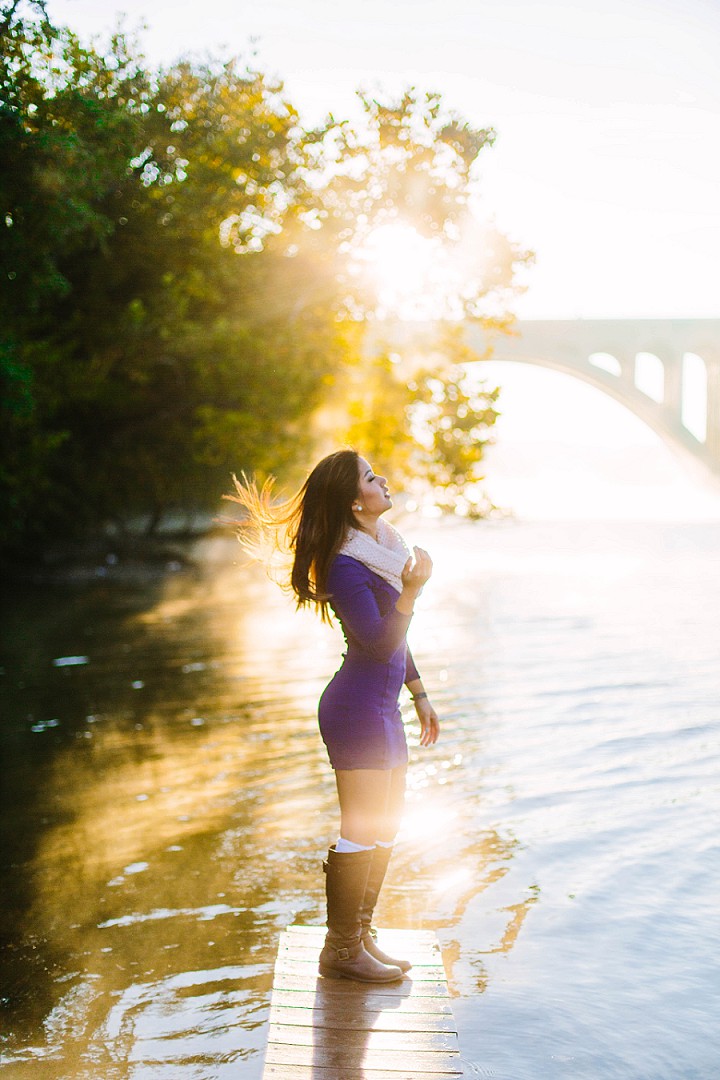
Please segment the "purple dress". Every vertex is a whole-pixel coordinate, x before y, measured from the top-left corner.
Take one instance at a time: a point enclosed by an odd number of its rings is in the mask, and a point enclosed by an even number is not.
[[[324,691],[319,702],[319,725],[332,767],[336,769],[390,769],[408,762],[408,752],[398,701],[403,683],[420,677],[405,641],[410,617],[397,611],[395,604],[399,595],[395,588],[356,559],[342,554],[333,559],[328,576],[327,590],[331,595],[330,604],[341,624],[347,645],[342,665]]]

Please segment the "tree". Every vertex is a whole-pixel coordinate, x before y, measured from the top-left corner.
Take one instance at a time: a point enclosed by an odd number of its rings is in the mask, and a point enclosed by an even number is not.
[[[485,476],[479,471],[484,455],[485,447],[493,443],[492,430],[499,414],[495,406],[501,391],[499,387],[488,389],[467,364],[467,350],[459,336],[451,331],[446,337],[441,358],[435,370],[421,372],[407,384],[412,396],[408,409],[412,427],[417,433],[416,438],[422,448],[423,468],[419,471],[433,491],[435,504],[442,509],[475,518],[483,517],[497,509],[479,485]]]
[[[0,549],[42,547],[46,540],[141,519],[151,531],[169,510],[215,507],[232,471],[293,473],[324,431],[337,439],[370,437],[409,474],[423,470],[434,484],[460,487],[460,469],[476,463],[468,443],[491,421],[493,397],[466,393],[458,358],[471,359],[457,335],[449,347],[448,328],[469,317],[495,329],[503,324],[515,274],[529,256],[496,234],[469,246],[474,162],[495,137],[491,129],[475,129],[444,109],[439,95],[407,91],[398,102],[381,103],[365,95],[363,123],[328,121],[306,131],[280,84],[240,61],[179,62],[160,72],[149,69],[135,40],[118,31],[105,48],[83,46],[71,32],[49,25],[42,4],[13,0],[0,8],[0,370],[5,444],[0,472]],[[407,294],[433,300],[425,316],[437,320],[427,348],[393,344],[389,301],[368,253],[382,228],[410,230],[441,272]],[[453,408],[469,410],[468,419],[447,426]],[[425,374],[432,356],[432,394]]]
[[[493,442],[492,429],[499,414],[495,406],[500,394],[500,387],[488,388],[474,370],[474,354],[464,345],[459,327],[448,327],[434,350],[425,347],[420,356],[383,352],[346,371],[339,397],[346,403],[341,415],[322,415],[324,430],[342,429],[344,441],[359,448],[382,471],[388,470],[394,484],[421,500],[430,498],[436,507],[473,518],[484,517],[497,509],[480,485],[484,477],[480,470],[486,446]]]
[[[5,545],[88,529],[111,518],[121,525],[141,513],[151,528],[168,508],[214,506],[233,468],[262,470],[289,462],[308,438],[304,417],[318,400],[329,371],[343,359],[345,336],[336,319],[334,289],[318,285],[301,252],[302,235],[311,232],[300,212],[307,188],[308,160],[295,110],[284,99],[281,86],[236,63],[179,64],[163,73],[148,72],[133,40],[116,33],[105,52],[82,47],[72,33],[20,18],[8,9],[1,72],[4,105],[0,117],[0,200],[6,228],[1,251],[4,379],[8,441],[1,487]],[[293,226],[297,250],[271,244],[286,220]]]
[[[444,108],[439,95],[408,90],[398,100],[383,102],[361,95],[366,121],[359,126],[330,122],[323,140],[331,160],[327,182],[318,193],[317,223],[332,236],[337,278],[342,284],[344,314],[366,326],[364,356],[358,370],[346,373],[338,395],[348,401],[345,416],[326,410],[322,417],[325,430],[360,447],[407,485],[422,480],[435,491],[437,504],[477,515],[493,509],[486,496],[478,492],[479,467],[497,412],[498,387],[488,388],[469,376],[468,367],[487,357],[472,351],[464,341],[463,326],[472,321],[495,333],[506,331],[512,322],[508,304],[517,292],[517,273],[531,262],[532,255],[477,218],[472,209],[478,155],[493,144],[495,133],[490,128],[476,129]],[[410,283],[406,291],[390,282],[379,259]]]

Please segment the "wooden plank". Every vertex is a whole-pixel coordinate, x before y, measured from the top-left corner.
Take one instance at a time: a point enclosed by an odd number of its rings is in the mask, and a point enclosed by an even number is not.
[[[435,934],[430,932],[392,930],[388,928],[376,930],[378,942],[384,947],[393,946],[404,949],[408,949],[424,955],[431,952],[439,956],[440,950]],[[279,944],[279,948],[290,948],[294,950],[302,947],[313,948],[322,946],[327,931],[325,927],[298,927],[289,927],[282,935]]]
[[[296,975],[313,978],[317,977],[317,952],[312,960],[304,958],[297,959],[291,955],[278,956],[274,972],[290,975]],[[442,983],[445,978],[444,968],[440,965],[413,965],[409,976],[414,984],[418,982],[427,982]]]
[[[433,953],[420,945],[407,945],[378,937],[378,945],[386,953],[398,956],[402,955],[404,960],[409,960],[413,968],[443,968],[443,959],[438,948]],[[317,958],[323,946],[322,940],[314,942],[308,937],[299,937],[296,941],[277,950],[277,958],[300,960],[317,965]]]
[[[263,1080],[438,1080],[438,1073],[399,1071],[392,1071],[369,1069],[353,1069],[325,1067],[319,1067],[313,1064],[304,1066],[267,1064],[263,1076]]]
[[[451,1008],[447,999],[442,997],[430,998],[400,998],[389,1007],[387,999],[376,996],[373,1000],[364,999],[355,1003],[353,1007],[353,1012],[361,1010],[365,1013],[381,1013],[389,1010],[394,1014],[451,1014]],[[273,991],[272,1003],[295,1009],[312,1009],[318,1005],[319,993],[314,990],[285,989],[276,987]],[[323,1008],[328,1008],[332,1003],[340,1011],[345,1011],[344,995],[329,996],[322,994]]]
[[[380,984],[358,983],[345,979],[322,979],[322,993],[331,996],[350,996],[364,1000],[379,1000],[383,998],[400,1000],[410,997],[444,998],[447,992],[445,981],[427,982],[412,979],[411,973],[403,979],[396,982]],[[309,991],[315,989],[315,978],[320,983],[321,977],[313,975],[312,984],[306,975],[290,973],[280,969],[275,975],[273,986],[287,990]]]
[[[312,1007],[310,1002],[307,1007],[301,1008],[273,1004],[269,1018],[271,1024],[313,1027],[317,1029],[330,1028],[339,1031],[368,1030],[412,1032],[442,1031],[451,1030],[452,1015],[449,1007],[442,1012],[424,1013],[411,1013],[394,1009],[377,1011],[363,1009],[350,1014],[344,1006],[336,1007]]]
[[[414,939],[423,940],[429,942],[437,942],[435,931],[417,928],[417,929],[382,928],[377,931],[384,934],[394,934],[406,941]],[[323,924],[291,924],[285,928],[282,935],[311,935],[320,936],[324,939],[327,927]]]
[[[390,1072],[406,1071],[411,1077],[420,1072],[445,1075],[462,1075],[459,1052],[431,1052],[383,1049],[378,1051],[368,1048],[349,1047],[345,1048],[309,1047],[269,1043],[266,1058],[266,1064],[305,1065],[309,1063],[317,1068],[352,1069],[383,1069]]]
[[[441,953],[437,941],[429,942],[405,942],[381,933],[377,939],[378,946],[389,955],[402,957],[412,965],[412,978],[420,977],[444,980],[445,976]],[[277,964],[289,965],[304,962],[314,967],[316,973],[318,956],[324,942],[324,936],[297,935],[291,938],[285,938],[278,949]],[[297,968],[298,973],[304,973],[301,969]]]
[[[439,949],[436,935],[433,931],[410,930],[400,930],[393,928],[380,928],[376,930],[379,939],[387,942],[394,941],[401,943],[403,947],[421,947],[425,949]],[[281,944],[291,941],[309,941],[323,943],[328,928],[321,926],[304,926],[298,925],[289,927],[282,933]]]
[[[319,1029],[297,1025],[288,1025],[273,1023],[273,1042],[287,1045],[320,1047],[331,1049],[346,1047],[363,1048],[377,1050],[388,1049],[392,1050],[457,1051],[457,1037],[454,1031],[428,1032],[424,1031],[402,1032],[395,1030],[384,1031],[375,1029],[367,1030],[356,1030],[325,1028]]]
[[[405,977],[389,984],[369,984],[318,976],[317,959],[326,932],[324,927],[289,927],[281,937],[275,969],[268,1043],[263,1080],[438,1080],[444,1076],[462,1076],[457,1033],[452,1015],[444,970],[436,937],[429,931],[382,930],[377,943],[386,951],[410,959],[414,966]]]

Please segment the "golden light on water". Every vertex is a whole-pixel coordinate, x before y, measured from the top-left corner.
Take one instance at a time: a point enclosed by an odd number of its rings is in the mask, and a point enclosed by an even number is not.
[[[474,886],[475,882],[473,872],[469,866],[462,866],[456,870],[452,871],[437,879],[434,884],[434,891],[444,894],[448,893],[455,889],[465,889],[469,886]]]
[[[423,792],[422,801],[415,803],[409,798],[405,808],[400,830],[399,839],[403,841],[431,840],[445,834],[452,829],[457,813],[450,807],[441,805],[436,801],[432,800],[428,801],[427,792]],[[417,781],[412,771],[408,779],[408,788],[411,796],[413,789],[417,790]]]

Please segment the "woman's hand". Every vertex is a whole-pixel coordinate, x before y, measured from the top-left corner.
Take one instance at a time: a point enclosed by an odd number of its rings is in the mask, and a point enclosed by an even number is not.
[[[421,727],[420,746],[428,746],[433,744],[438,740],[439,734],[439,719],[434,709],[429,700],[425,697],[414,701],[416,711]]]
[[[408,559],[401,573],[402,585],[402,592],[395,605],[397,610],[401,613],[410,617],[413,613],[413,605],[422,588],[432,574],[432,561],[429,555],[425,550],[414,546],[414,557]]]
[[[430,577],[432,573],[432,561],[429,555],[425,550],[416,546],[413,548],[414,558],[409,558],[406,563],[401,575],[404,590],[416,596]]]

